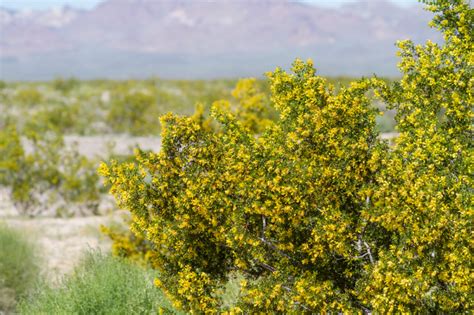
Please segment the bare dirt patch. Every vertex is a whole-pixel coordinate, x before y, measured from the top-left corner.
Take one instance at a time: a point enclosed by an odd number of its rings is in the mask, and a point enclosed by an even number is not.
[[[92,249],[97,249],[107,253],[110,249],[110,241],[100,233],[100,224],[108,225],[114,222],[121,222],[121,217],[118,212],[107,216],[82,217],[72,218],[36,218],[32,219],[17,217],[12,217],[1,219],[9,226],[18,230],[26,235],[37,243],[39,247],[39,251],[43,260],[42,263],[44,275],[54,284],[66,274],[71,272],[83,255],[84,251]]]

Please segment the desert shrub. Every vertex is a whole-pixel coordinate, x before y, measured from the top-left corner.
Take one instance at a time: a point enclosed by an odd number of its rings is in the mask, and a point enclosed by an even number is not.
[[[24,130],[28,131],[43,132],[47,132],[51,130],[62,133],[69,133],[74,130],[78,129],[79,106],[65,106],[57,106],[50,108],[44,108],[30,115],[25,123]]]
[[[109,226],[101,226],[101,231],[111,239],[112,243],[112,255],[116,257],[124,258],[129,262],[140,266],[144,266],[153,268],[154,259],[153,258],[154,251],[151,242],[147,240],[141,235],[137,234],[128,228],[124,228],[124,225],[112,224]],[[222,301],[220,308],[221,311],[225,311],[236,306],[241,293],[241,289],[240,282],[245,279],[241,274],[236,272],[229,274],[227,282],[220,287],[216,289],[215,295]],[[125,223],[130,224],[130,218],[126,217]]]
[[[112,242],[112,255],[126,259],[140,265],[151,266],[153,252],[150,241],[146,240],[142,235],[135,233],[128,228],[123,228],[123,226],[113,225],[111,226],[101,226],[102,233],[109,237]],[[126,226],[130,224],[130,219],[125,219]]]
[[[217,291],[227,280],[228,273],[235,269],[244,272],[249,279],[261,278],[246,296],[246,308],[253,306],[255,310],[295,308],[294,304],[287,300],[291,295],[280,286],[283,281],[290,285],[321,273],[342,283],[341,274],[344,270],[333,265],[333,254],[343,261],[357,255],[352,245],[354,238],[352,230],[360,224],[357,215],[364,205],[358,202],[360,188],[371,179],[371,172],[368,162],[377,143],[375,131],[375,113],[365,95],[370,86],[370,81],[359,82],[335,97],[323,78],[315,77],[312,65],[297,61],[294,66],[295,76],[279,70],[270,75],[273,101],[281,119],[258,138],[231,114],[215,107],[214,116],[223,125],[220,133],[204,130],[195,119],[168,115],[163,118],[165,129],[162,136],[162,150],[159,154],[138,155],[138,165],[130,163],[120,166],[104,167],[101,172],[111,178],[112,189],[122,206],[130,210],[134,216],[134,228],[145,233],[155,248],[168,248],[163,251],[155,250],[154,260],[162,274],[159,282],[178,305],[188,310],[214,310],[220,306]],[[250,297],[263,299],[268,296],[264,290],[277,287],[278,282],[281,290],[270,296],[281,299],[276,305],[262,301],[251,302]],[[345,262],[347,273],[355,273],[358,265]],[[356,277],[347,277],[348,286],[355,284]],[[319,298],[320,304],[312,307],[322,307],[327,300]],[[321,96],[319,102],[310,101],[317,95]],[[335,179],[340,174],[345,174],[340,182]],[[330,296],[331,286],[323,291]],[[337,302],[337,295],[334,291],[332,299]],[[310,86],[311,92],[303,93]]]
[[[17,301],[24,296],[31,290],[38,279],[40,271],[38,261],[37,249],[33,243],[25,237],[25,233],[7,227],[4,223],[0,222],[0,312],[8,312],[13,310]]]
[[[114,132],[127,132],[134,135],[154,134],[159,130],[157,104],[157,100],[154,95],[139,91],[135,92],[128,92],[122,96],[120,95],[113,100],[111,104],[110,110],[107,116],[107,123],[110,125]]]
[[[168,313],[176,313],[162,293],[153,286],[153,279],[158,275],[155,271],[137,266],[120,259],[96,252],[92,252],[87,254],[83,260],[70,276],[66,276],[58,287],[50,287],[44,284],[20,303],[17,311],[21,314],[152,314],[161,311]]]
[[[6,122],[0,131],[0,184],[4,185],[8,185],[12,183],[14,174],[20,170],[21,159],[24,155],[24,151],[20,141],[20,138],[14,125]]]
[[[270,125],[272,116],[271,117],[272,112],[265,94],[259,91],[256,84],[256,79],[252,78],[248,79],[242,79],[238,81],[236,86],[231,94],[235,101],[233,102],[225,100],[214,102],[214,106],[219,108],[225,111],[232,112],[236,119],[241,123],[243,127],[248,129],[252,132],[257,134],[262,132]]]
[[[297,313],[308,312],[448,312],[467,313],[474,305],[471,253],[474,245],[471,240],[473,209],[472,199],[473,71],[473,11],[465,1],[435,1],[428,8],[437,14],[432,23],[446,36],[444,45],[428,42],[423,46],[406,41],[399,43],[403,78],[390,84],[376,78],[357,81],[336,91],[326,80],[316,75],[311,62],[295,61],[291,74],[279,69],[269,74],[272,103],[280,118],[257,137],[233,113],[215,105],[212,115],[221,126],[219,133],[205,128],[194,118],[167,115],[163,117],[162,151],[154,154],[138,153],[136,163],[102,165],[100,172],[108,179],[119,205],[132,212],[132,227],[152,243],[154,264],[160,271],[158,286],[166,292],[177,306],[192,312],[217,312],[224,303],[218,292],[235,270],[243,275],[238,302],[232,311]],[[400,136],[391,147],[379,138],[375,121],[377,112],[372,105],[371,95],[378,97],[395,111]]]
[[[255,77],[237,81],[236,87],[231,92],[231,97],[212,102],[212,105],[220,110],[231,112],[244,127],[249,129],[250,133],[258,134],[262,132],[271,124],[272,120],[276,119],[274,110],[270,106],[268,98],[261,90]],[[190,117],[197,122],[204,130],[220,132],[219,124],[213,121],[210,116],[206,107],[203,103],[196,103],[194,114]]]
[[[214,102],[215,106],[222,109],[233,112],[238,120],[253,133],[260,133],[270,124],[273,112],[269,106],[269,102],[264,94],[261,91],[255,78],[238,80],[236,87],[231,91],[232,100],[223,100]],[[151,263],[152,259],[152,250],[151,243],[136,231],[135,232],[129,229],[124,230],[117,226],[108,227],[102,226],[102,232],[108,236],[112,242],[112,253],[117,256],[127,258],[140,263]],[[220,132],[219,127],[205,112],[205,106],[199,102],[195,108],[195,112],[191,117],[203,130]],[[126,162],[133,162],[133,156],[127,156],[125,161],[122,157],[116,157],[112,156],[113,161]],[[126,223],[131,223],[128,218]]]
[[[38,133],[31,132],[25,135],[31,146],[31,153],[26,153],[15,126],[10,125],[0,132],[0,184],[9,188],[13,202],[21,214],[32,216],[40,214],[49,209],[54,209],[54,215],[61,216],[71,216],[79,213],[86,214],[97,214],[100,198],[101,187],[95,169],[95,164],[83,156],[79,155],[75,148],[65,148],[62,136],[54,132]]]
[[[73,78],[69,78],[65,79],[65,78],[58,77],[52,81],[52,84],[53,88],[59,91],[64,94],[68,93],[73,89],[78,86],[79,82],[77,79]]]
[[[473,180],[473,149],[474,113],[473,109],[474,73],[474,10],[466,1],[425,1],[431,4],[428,9],[438,13],[431,23],[444,34],[444,46],[429,41],[423,46],[407,41],[399,42],[401,61],[399,66],[404,77],[381,95],[390,108],[396,110],[397,127],[400,134],[392,150],[378,153],[381,157],[380,169],[373,183],[365,190],[369,204],[360,216],[371,225],[377,225],[386,230],[391,239],[387,246],[379,249],[377,262],[370,265],[358,284],[360,302],[382,312],[429,312],[458,313],[467,312],[474,307],[474,283],[472,257],[474,244],[471,240],[474,211],[472,194]]]
[[[39,104],[43,100],[43,96],[41,92],[34,88],[23,88],[25,89],[18,90],[14,98],[14,101],[19,104],[25,106],[31,106]]]

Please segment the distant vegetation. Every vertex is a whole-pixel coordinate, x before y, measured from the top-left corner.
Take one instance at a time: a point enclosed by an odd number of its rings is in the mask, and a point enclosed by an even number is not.
[[[178,114],[192,115],[197,104],[202,104],[207,116],[213,102],[224,99],[232,99],[231,93],[238,81],[234,80],[214,80],[208,81],[196,80],[192,81],[155,79],[118,81],[104,80],[80,81],[73,78],[58,78],[54,81],[29,83],[23,82],[10,83],[2,81],[0,92],[0,109],[2,113],[0,120],[0,126],[4,126],[8,123],[16,123],[18,130],[23,132],[32,131],[55,131],[62,134],[91,135],[122,133],[133,135],[159,135],[160,127],[158,119],[161,115],[171,112]],[[269,88],[266,80],[256,80],[256,88],[269,100]],[[327,80],[338,88],[347,85],[353,79],[346,77],[338,77]],[[393,116],[389,111],[389,118],[380,120],[380,129],[385,132],[393,131],[394,126],[389,121]],[[373,103],[377,108],[384,110],[383,104]],[[263,104],[269,108],[269,103]]]
[[[96,214],[100,197],[101,187],[94,162],[81,155],[73,148],[65,148],[61,134],[56,131],[37,131],[29,130],[23,134],[23,139],[30,142],[31,152],[27,152],[15,124],[8,124],[0,132],[0,185],[8,188],[11,198],[19,213],[24,215],[33,216],[46,212],[58,216],[73,216],[75,210],[79,210],[83,214]]]
[[[4,87],[0,91],[0,106],[2,113],[0,124],[4,125],[8,122],[15,122],[19,131],[55,131],[63,134],[92,135],[118,133],[125,133],[133,135],[159,135],[159,116],[168,112],[173,112],[179,114],[193,114],[195,103],[200,103],[210,105],[213,101],[224,98],[228,98],[236,81],[232,80],[202,81],[169,81],[157,79],[153,79],[138,81],[109,81],[105,80],[81,81],[74,79],[63,79],[59,78],[51,82],[22,83],[4,83]]]

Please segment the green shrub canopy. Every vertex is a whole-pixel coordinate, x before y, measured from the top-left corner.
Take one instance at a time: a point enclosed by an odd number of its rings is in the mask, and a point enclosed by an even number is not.
[[[423,311],[466,312],[474,307],[472,257],[474,243],[472,238],[473,110],[473,11],[467,2],[448,0],[432,2],[427,8],[438,14],[431,23],[445,34],[443,46],[432,42],[417,46],[410,41],[399,42],[403,79],[390,84],[376,78],[360,80],[337,92],[326,80],[317,76],[311,62],[295,61],[291,74],[279,69],[269,75],[273,105],[280,118],[256,136],[240,118],[217,103],[211,115],[220,125],[216,132],[206,128],[196,119],[171,115],[162,116],[162,150],[158,153],[137,153],[137,163],[102,165],[100,172],[107,178],[120,206],[130,210],[133,217],[132,228],[152,243],[154,264],[162,273],[157,285],[164,289],[178,307],[191,312],[221,312],[223,308],[217,293],[233,271],[244,275],[238,300],[228,311],[300,313],[305,312],[419,312]],[[396,120],[400,135],[392,147],[378,138],[370,95],[376,96],[397,112]]]

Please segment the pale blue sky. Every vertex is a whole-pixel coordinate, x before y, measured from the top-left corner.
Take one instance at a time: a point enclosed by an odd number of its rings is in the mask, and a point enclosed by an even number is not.
[[[56,7],[64,5],[67,5],[78,8],[92,8],[98,3],[105,0],[0,0],[0,7],[3,7],[13,9],[46,9],[52,7]],[[320,4],[321,5],[332,7],[336,7],[342,3],[347,2],[352,2],[357,0],[295,0],[297,1]],[[418,0],[391,0],[391,1],[405,6],[408,5],[416,4]],[[378,0],[367,0],[370,1],[380,1]]]

